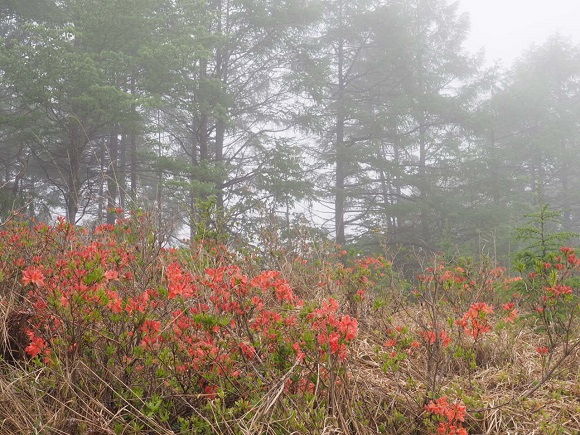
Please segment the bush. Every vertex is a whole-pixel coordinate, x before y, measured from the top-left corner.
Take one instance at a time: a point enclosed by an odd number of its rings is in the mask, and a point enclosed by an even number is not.
[[[147,215],[137,213],[90,231],[61,220],[54,226],[12,220],[0,230],[0,305],[3,322],[0,385],[10,404],[0,401],[1,432],[86,433],[328,433],[480,433],[496,426],[492,411],[499,401],[512,427],[535,423],[518,420],[517,407],[558,383],[559,398],[572,395],[578,351],[578,301],[576,277],[580,262],[572,248],[563,248],[550,265],[544,264],[541,273],[511,278],[501,269],[465,260],[455,263],[436,258],[419,276],[410,294],[384,258],[353,258],[336,246],[303,246],[301,252],[277,252],[279,270],[263,269],[264,260],[252,250],[233,251],[218,243],[200,240],[178,248],[165,247]],[[547,414],[544,423],[549,428],[554,415],[574,415],[573,402],[564,401],[560,410]],[[529,366],[522,372],[522,360]]]

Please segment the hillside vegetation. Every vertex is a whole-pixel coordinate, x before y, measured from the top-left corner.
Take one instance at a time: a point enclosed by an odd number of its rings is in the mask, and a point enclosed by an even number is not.
[[[517,276],[507,276],[505,269],[490,262],[436,257],[423,260],[423,271],[414,279],[403,279],[385,257],[361,257],[302,235],[291,252],[273,238],[258,245],[265,249],[229,248],[207,239],[168,249],[147,215],[135,213],[93,230],[78,228],[62,219],[54,226],[12,220],[0,227],[0,333],[2,337],[0,371],[0,433],[85,434],[377,434],[576,434],[580,428],[580,345],[578,277],[580,260],[570,246],[551,251]]]

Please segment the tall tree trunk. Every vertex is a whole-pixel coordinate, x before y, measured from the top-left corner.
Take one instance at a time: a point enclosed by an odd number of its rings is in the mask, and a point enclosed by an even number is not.
[[[425,113],[421,109],[419,119],[419,157],[418,176],[419,186],[420,208],[420,226],[422,242],[426,245],[429,245],[430,236],[429,233],[429,206],[427,201],[428,193],[427,195],[428,185],[426,166],[427,155],[426,128],[425,124],[426,120]]]
[[[68,147],[67,154],[69,166],[65,198],[66,208],[66,216],[68,221],[75,225],[79,208],[80,192],[80,157],[81,151],[79,127],[75,125],[70,127],[70,146]]]
[[[541,204],[546,201],[545,192],[545,180],[546,180],[544,164],[544,157],[541,151],[536,157],[536,161],[532,165],[531,171],[532,175],[532,191],[536,193]]]
[[[401,168],[400,147],[400,136],[396,133],[393,146],[393,166],[397,172],[392,181],[394,190],[395,198],[392,204],[397,204],[400,200],[402,196],[401,183],[401,178],[400,174],[402,170]],[[399,219],[399,211],[396,211],[393,215],[393,229],[394,233],[398,233]]]
[[[190,185],[189,192],[189,220],[190,240],[194,240],[196,236],[199,218],[196,201],[197,199],[194,186],[195,178],[195,169],[198,164],[198,147],[197,145],[199,141],[199,127],[194,119],[192,123],[191,147],[190,152],[190,168],[189,181]]]
[[[126,177],[127,165],[127,144],[129,140],[129,134],[123,133],[120,141],[118,161],[119,161],[118,168],[118,176],[119,198],[119,205],[123,210],[126,206],[127,181]]]
[[[110,160],[108,168],[107,181],[107,209],[113,209],[117,206],[118,186],[118,179],[117,166],[119,145],[118,141],[117,128],[116,123],[112,129],[109,139],[109,158]],[[107,213],[107,224],[115,224],[116,215],[112,213]]]
[[[384,221],[386,224],[387,235],[392,241],[395,237],[397,220],[393,207],[396,203],[396,198],[400,198],[400,188],[396,174],[388,174],[385,168],[388,162],[386,149],[386,145],[382,145],[378,152],[379,154],[378,159],[382,164],[379,175],[379,178],[381,186],[381,193],[383,208]],[[398,168],[399,156],[399,151],[397,141],[399,140],[395,138],[393,145],[393,158],[392,167]]]
[[[209,133],[208,128],[209,118],[205,102],[202,95],[205,93],[207,84],[207,59],[203,58],[200,61],[200,77],[198,87],[198,94],[196,99],[203,102],[200,108],[199,121],[197,128],[197,137],[199,145],[199,156],[200,162],[207,162],[209,158],[208,144],[209,142]]]
[[[138,168],[137,167],[138,163],[137,154],[137,134],[134,128],[132,128],[130,134],[129,152],[130,162],[130,195],[133,206],[137,199],[137,190],[138,186],[137,173]],[[130,83],[131,88],[130,89],[131,95],[136,95],[136,86],[135,77],[132,75]]]
[[[135,203],[137,199],[137,190],[138,186],[137,167],[138,163],[137,154],[137,135],[135,132],[131,132],[130,135],[129,149],[130,163],[130,199],[131,203]]]
[[[570,164],[568,160],[564,159],[563,166],[559,172],[561,177],[562,191],[561,195],[562,199],[562,222],[564,231],[573,231],[572,224],[571,198],[570,189],[569,174],[571,173]],[[564,140],[562,143],[563,153],[565,157],[567,150],[566,141]]]
[[[101,140],[99,143],[99,155],[101,156],[100,161],[100,176],[99,185],[97,219],[97,224],[99,225],[103,223],[105,218],[103,217],[106,215],[105,196],[105,188],[104,186],[106,182],[107,167],[105,162],[106,150],[105,140]]]
[[[224,160],[225,133],[226,131],[226,120],[222,118],[229,110],[225,106],[224,115],[216,121],[215,134],[215,162],[218,170],[221,170]],[[216,75],[220,82],[227,88],[228,83],[229,65],[229,53],[227,47],[220,46],[217,50],[216,55]],[[221,221],[223,217],[224,200],[223,189],[224,180],[216,180],[216,219]],[[226,35],[230,31],[229,26],[229,21],[230,7],[229,0],[226,1],[224,6],[220,0],[219,8],[225,17],[225,23],[222,25],[222,16],[219,17],[218,24],[217,33],[221,35],[223,31]],[[225,26],[225,30],[221,29]]]
[[[336,107],[336,117],[335,128],[336,132],[335,153],[336,160],[335,165],[335,214],[334,219],[336,235],[335,240],[338,245],[343,245],[346,243],[345,228],[345,215],[346,201],[345,182],[347,174],[347,158],[344,139],[345,129],[345,87],[344,66],[345,60],[343,32],[343,4],[341,1],[339,12],[339,39],[337,49],[337,63],[338,85]]]
[[[208,63],[206,58],[199,59],[199,79],[194,99],[200,102],[197,115],[192,122],[192,134],[190,156],[191,173],[189,178],[190,184],[189,200],[190,214],[190,238],[192,241],[195,237],[199,220],[198,200],[208,198],[198,198],[198,193],[195,188],[195,181],[206,181],[196,179],[196,167],[201,164],[206,165],[209,163],[209,117],[206,105],[206,96],[207,74]]]
[[[216,128],[215,147],[215,158],[218,168],[221,168],[224,162],[224,148],[225,140],[226,124],[225,120],[222,119],[217,121]],[[224,200],[223,188],[220,186],[224,184],[224,180],[219,180],[216,195],[216,213],[218,214],[218,218],[221,218],[223,214]]]
[[[496,156],[496,145],[497,147],[495,130],[492,129],[490,138],[491,144],[491,149],[493,153],[492,167],[491,168],[492,179],[490,180],[492,184],[492,198],[495,205],[498,206],[500,205],[500,190],[502,187],[500,184],[500,176],[499,172],[500,170],[500,165],[502,164]]]

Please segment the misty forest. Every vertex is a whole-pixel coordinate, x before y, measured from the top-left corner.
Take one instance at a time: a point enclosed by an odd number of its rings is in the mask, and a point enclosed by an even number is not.
[[[579,99],[580,48],[557,36],[527,51],[508,69],[486,67],[482,56],[469,56],[461,46],[469,30],[469,17],[457,15],[457,5],[441,0],[403,1],[164,1],[160,0],[104,1],[33,1],[8,3],[3,9],[0,81],[0,206],[4,220],[13,209],[47,222],[64,215],[70,222],[94,225],[115,219],[105,211],[115,207],[152,210],[175,237],[196,237],[202,231],[217,231],[248,242],[264,220],[287,236],[295,225],[312,225],[340,244],[376,253],[384,243],[433,252],[453,249],[503,256],[509,253],[509,241],[523,216],[546,204],[562,213],[562,230],[580,230],[580,192]]]
[[[573,247],[580,229],[580,46],[558,34],[528,49],[512,64],[496,64],[464,47],[470,28],[469,15],[459,13],[459,2],[435,0],[1,0],[0,5],[0,309],[0,396],[11,397],[9,406],[0,398],[0,433],[92,434],[127,433],[279,434],[292,433],[486,434],[507,433],[571,434],[580,429],[578,390],[580,262]]]

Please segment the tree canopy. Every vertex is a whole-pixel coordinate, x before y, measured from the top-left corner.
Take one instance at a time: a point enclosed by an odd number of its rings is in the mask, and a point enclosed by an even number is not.
[[[509,242],[523,216],[547,204],[562,214],[562,232],[580,231],[579,176],[580,104],[580,47],[557,35],[528,51],[508,69],[486,68],[483,57],[469,55],[462,46],[469,31],[469,17],[458,13],[457,4],[442,0],[283,0],[129,0],[4,1],[0,8],[0,207],[2,220],[15,211],[47,221],[64,214],[69,221],[87,226],[115,220],[106,210],[116,208],[153,210],[174,235],[194,238],[209,231],[249,243],[263,219],[274,217],[281,235],[304,219],[339,244],[370,252],[389,246],[418,251],[449,251],[509,255]]]

